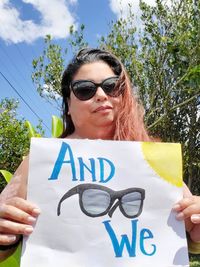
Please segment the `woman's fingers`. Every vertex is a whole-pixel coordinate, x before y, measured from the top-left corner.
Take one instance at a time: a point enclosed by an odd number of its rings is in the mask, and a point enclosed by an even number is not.
[[[39,215],[40,213],[40,211],[38,207],[32,203],[22,198],[16,197],[9,199],[5,202],[7,203],[2,204],[4,206],[4,210],[6,205],[15,207],[25,212],[26,213],[35,217]],[[1,214],[0,216],[1,218]],[[1,205],[0,206],[1,208]]]
[[[0,232],[0,245],[9,245],[16,242],[17,240],[17,235],[5,234],[1,234]]]
[[[193,214],[191,217],[191,221],[195,224],[200,224],[200,214]]]
[[[28,235],[32,233],[33,231],[33,226],[32,226],[36,221],[37,216],[41,213],[37,206],[33,204],[28,201],[18,197],[14,197],[14,198],[7,199],[1,204],[0,202],[0,245],[8,245],[17,242],[18,239],[20,235]]]
[[[21,198],[15,197],[16,198],[9,199],[5,202],[7,203],[0,204],[0,218],[10,219],[11,220],[19,222],[28,224],[32,224],[35,223],[36,219],[35,217],[36,217],[40,214],[40,210],[33,204],[28,201]]]
[[[0,219],[0,233],[4,233],[5,234],[9,233],[9,235],[19,235],[23,234],[24,235],[28,235],[32,233],[33,231],[33,227],[30,225],[20,223],[11,221],[9,220],[4,219]]]
[[[179,220],[182,220],[190,217],[192,221],[193,220],[197,222],[195,223],[199,223],[200,221],[200,215],[199,217],[200,211],[200,198],[197,196],[191,196],[193,197],[185,198],[184,198],[174,205],[173,210],[177,212],[176,218]]]
[[[0,218],[9,219],[14,221],[23,223],[28,224],[32,224],[36,222],[36,218],[32,216],[24,211],[20,209],[10,205],[1,205],[0,208]]]
[[[11,221],[4,219],[0,219],[0,245],[9,245],[15,243],[16,243],[20,236],[21,235],[28,235],[32,233],[33,231],[33,227],[30,225],[19,223]]]

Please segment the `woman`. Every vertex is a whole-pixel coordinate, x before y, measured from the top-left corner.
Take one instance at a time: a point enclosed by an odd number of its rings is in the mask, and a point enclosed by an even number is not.
[[[68,138],[85,139],[83,138],[96,139],[121,140],[152,141],[145,128],[143,120],[144,111],[137,98],[132,92],[132,87],[127,74],[123,66],[117,58],[110,53],[99,49],[82,49],[68,66],[63,75],[62,81],[63,107],[63,115],[65,128],[61,137]],[[40,212],[39,208],[26,200],[26,190],[28,171],[28,156],[19,167],[9,185],[5,188],[0,197],[0,244],[4,254],[15,247],[19,239],[20,235],[28,235],[32,233],[33,229],[33,225]],[[187,231],[193,241],[200,241],[200,197],[193,196],[185,185],[184,192],[184,198],[175,205],[174,209],[177,213],[177,220],[185,220]]]

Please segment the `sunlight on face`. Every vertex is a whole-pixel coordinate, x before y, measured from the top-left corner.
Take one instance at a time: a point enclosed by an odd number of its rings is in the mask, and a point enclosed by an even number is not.
[[[69,102],[69,112],[73,121],[75,128],[74,136],[78,136],[82,138],[89,138],[94,139],[98,138],[105,139],[112,139],[113,134],[115,127],[115,123],[116,117],[121,99],[121,96],[117,97],[111,97],[105,94],[105,93],[101,87],[98,87],[96,94],[91,99],[84,101],[79,100],[71,91]],[[90,80],[97,83],[100,83],[104,80],[110,77],[116,76],[111,68],[106,63],[102,61],[97,62],[89,63],[82,65],[75,75],[73,80]]]

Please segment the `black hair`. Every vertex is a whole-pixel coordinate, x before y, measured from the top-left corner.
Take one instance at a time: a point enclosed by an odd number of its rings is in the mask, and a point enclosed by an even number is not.
[[[65,70],[62,77],[61,84],[61,89],[63,100],[63,119],[64,127],[63,132],[61,136],[63,138],[73,133],[75,129],[71,117],[68,113],[69,108],[68,107],[68,100],[70,96],[70,90],[71,92],[70,85],[74,76],[82,65],[89,63],[100,61],[104,61],[113,71],[116,76],[120,76],[122,72],[122,65],[121,63],[114,55],[107,51],[99,49],[87,48],[83,48],[85,49],[80,50],[76,56],[74,57]]]

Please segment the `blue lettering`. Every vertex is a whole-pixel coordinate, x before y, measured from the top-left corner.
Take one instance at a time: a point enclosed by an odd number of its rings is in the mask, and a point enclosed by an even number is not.
[[[147,253],[144,246],[144,240],[146,239],[153,238],[153,236],[152,232],[148,229],[142,229],[140,233],[140,248],[143,254],[146,255],[150,256],[154,255],[156,251],[156,247],[155,244],[151,244],[151,245],[153,249],[151,253]]]
[[[109,160],[105,158],[100,157],[96,159],[97,160],[99,161],[99,173],[97,176],[96,169],[96,163],[95,159],[94,158],[88,158],[89,162],[87,165],[84,161],[84,158],[80,157],[78,157],[76,162],[74,157],[73,152],[69,144],[62,142],[60,150],[58,156],[54,165],[53,170],[49,178],[47,179],[52,180],[57,180],[61,170],[63,164],[68,164],[71,169],[72,177],[72,181],[85,181],[85,176],[86,176],[85,172],[86,170],[90,173],[92,182],[96,182],[98,177],[99,178],[99,182],[104,183],[108,182],[114,176],[115,172],[115,167],[113,163]],[[76,175],[76,168],[75,161],[77,164],[77,160],[78,161],[80,173],[79,179]]]
[[[105,183],[107,182],[114,176],[115,172],[115,167],[113,163],[109,160],[105,158],[98,157],[99,162],[100,166],[100,181],[101,183]],[[110,167],[110,173],[107,178],[103,177],[105,176],[104,172],[105,166],[104,167],[104,162],[107,162]],[[107,168],[108,170],[108,167]]]
[[[123,257],[123,253],[125,246],[130,258],[131,257],[136,257],[136,252],[137,232],[137,226],[138,220],[133,220],[131,221],[132,227],[132,238],[131,242],[126,234],[121,235],[121,240],[118,240],[116,235],[110,223],[110,220],[107,221],[104,221],[103,223],[107,232],[108,233],[111,240],[114,251],[116,257]],[[153,247],[153,249],[149,254],[145,248],[144,244],[144,240],[147,239],[153,238],[153,236],[152,232],[148,229],[143,228],[140,232],[139,238],[140,237],[139,243],[140,245],[140,249],[143,254],[147,256],[151,256],[155,254],[156,252],[156,245],[151,243],[151,247]]]
[[[114,231],[111,226],[110,223],[110,221],[105,221],[103,222],[108,233],[112,242],[113,247],[115,252],[115,256],[118,257],[122,257],[123,249],[124,251],[124,246],[126,246],[128,253],[130,257],[135,257],[136,255],[136,240],[137,222],[139,220],[132,220],[132,240],[131,245],[127,236],[128,235],[121,235],[121,240],[119,243],[118,241]]]
[[[84,168],[86,168],[92,175],[92,181],[94,182],[96,181],[95,166],[95,162],[93,158],[89,158],[90,163],[91,167],[90,169],[85,163],[84,163],[82,158],[80,156],[78,159],[80,167],[80,181],[84,181]]]
[[[66,143],[62,142],[61,148],[57,159],[54,166],[52,173],[49,179],[50,180],[54,180],[58,179],[58,176],[60,172],[61,168],[64,163],[66,164],[70,164],[72,173],[72,179],[73,181],[77,181],[76,174],[75,164],[72,151],[70,147],[71,146]],[[66,160],[64,160],[67,152],[68,152],[68,159]]]

